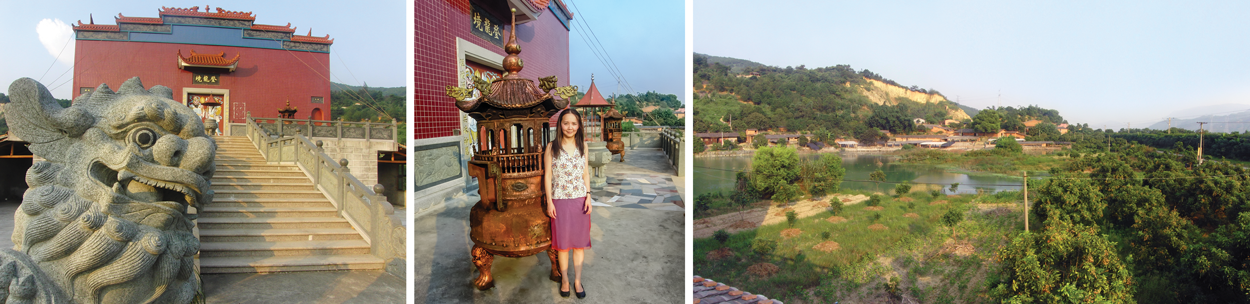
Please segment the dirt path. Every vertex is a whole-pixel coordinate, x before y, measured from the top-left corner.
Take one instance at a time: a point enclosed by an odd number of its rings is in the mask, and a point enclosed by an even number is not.
[[[780,207],[771,205],[766,208],[757,208],[696,220],[694,238],[704,238],[712,236],[715,231],[723,229],[730,233],[735,233],[739,231],[757,228],[764,225],[786,222],[785,211],[795,211],[799,219],[809,217],[827,211],[830,199],[842,200],[845,206],[857,204],[867,200],[867,195],[846,195],[840,194],[828,196],[824,199],[815,201],[803,200]]]

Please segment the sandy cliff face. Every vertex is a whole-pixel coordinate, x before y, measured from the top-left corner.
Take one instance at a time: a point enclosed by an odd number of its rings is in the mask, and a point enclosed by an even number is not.
[[[937,94],[930,94],[917,92],[901,87],[889,84],[876,80],[864,78],[868,84],[859,88],[860,93],[868,98],[874,103],[879,105],[887,103],[891,105],[895,104],[894,100],[898,97],[904,97],[917,102],[924,103],[938,103],[942,101],[946,101],[946,98]],[[948,112],[953,120],[971,119],[963,110],[957,107],[948,107]]]

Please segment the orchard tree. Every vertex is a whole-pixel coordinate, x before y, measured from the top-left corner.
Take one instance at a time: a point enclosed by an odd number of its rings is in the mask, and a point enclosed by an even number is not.
[[[989,282],[994,286],[989,292],[996,302],[1009,303],[1133,303],[1136,283],[1116,250],[1115,245],[1100,234],[1097,227],[1071,223],[1060,218],[1053,218],[1046,221],[1042,230],[1035,232],[1025,232],[1013,239],[1011,243],[999,251],[1002,276],[998,282]]]
[[[1100,190],[1085,179],[1074,179],[1069,175],[1062,175],[1046,179],[1037,190],[1038,195],[1034,204],[1033,212],[1037,222],[1045,222],[1052,218],[1076,224],[1094,226],[1103,221],[1103,210],[1106,206],[1103,195]]]

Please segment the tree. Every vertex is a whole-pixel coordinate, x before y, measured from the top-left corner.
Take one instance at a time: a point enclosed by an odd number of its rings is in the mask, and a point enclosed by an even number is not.
[[[696,153],[700,153],[704,152],[707,148],[706,144],[701,140],[695,140],[694,148],[694,152]]]
[[[879,169],[875,171],[871,173],[870,172],[869,180],[875,182],[875,185],[879,186],[880,182],[882,182],[886,181],[886,174],[881,170]]]
[[[842,160],[838,155],[825,153],[821,155],[819,162],[824,170],[817,173],[818,178],[824,182],[824,188],[826,192],[830,192],[837,193],[840,189],[840,185],[844,178],[845,174],[845,168],[842,167]]]
[[[805,147],[808,145],[809,141],[807,137],[806,136],[800,135],[798,138],[798,143],[799,147]]]
[[[1001,128],[1001,117],[998,112],[992,109],[988,109],[979,112],[973,119],[972,126],[975,132],[982,133],[997,133]]]
[[[914,131],[916,127],[913,121],[907,115],[902,106],[891,106],[882,105],[873,108],[873,114],[864,121],[866,125],[880,129],[888,130],[896,134],[905,134]]]
[[[716,240],[723,246],[725,242],[729,239],[730,235],[727,231],[721,229],[714,232],[714,239]]]
[[[957,193],[957,190],[960,184],[960,183],[955,182],[957,183],[952,183],[950,186],[950,190],[952,193],[953,194]]]
[[[1018,154],[1022,153],[1023,149],[1021,145],[1015,141],[1015,137],[1011,136],[1005,136],[999,138],[995,143],[995,152],[1006,154]]]
[[[881,133],[879,129],[873,128],[866,128],[856,136],[857,139],[861,145],[874,145],[886,137]]]
[[[963,220],[963,212],[957,208],[950,208],[947,212],[943,214],[940,220],[943,225],[951,228],[952,232],[952,238],[955,238],[955,231],[954,227]]]
[[[798,196],[798,187],[796,183],[799,176],[799,157],[793,148],[775,147],[763,147],[756,151],[752,159],[753,172],[751,179],[752,186],[757,190],[776,201],[788,202]]]
[[[1070,223],[1083,225],[1094,226],[1101,222],[1103,218],[1103,211],[1106,206],[1103,195],[1100,190],[1085,179],[1071,179],[1061,175],[1054,178],[1047,178],[1037,190],[1038,196],[1034,204],[1033,212],[1037,222],[1044,222],[1049,219],[1054,218]]]
[[[1029,140],[1052,140],[1057,139],[1061,135],[1055,124],[1050,123],[1046,122],[1042,122],[1029,129],[1026,133],[1026,135],[1033,139]]]
[[[1134,303],[1135,285],[1133,278],[1112,243],[1099,234],[1096,227],[1071,223],[1055,217],[1044,224],[1045,228],[1037,232],[1026,232],[1013,239],[1011,243],[999,251],[1002,276],[998,282],[990,282],[993,286],[989,294],[998,302],[1011,303]]]
[[[767,137],[763,134],[758,134],[753,138],[752,142],[752,145],[757,149],[768,146],[768,142]]]

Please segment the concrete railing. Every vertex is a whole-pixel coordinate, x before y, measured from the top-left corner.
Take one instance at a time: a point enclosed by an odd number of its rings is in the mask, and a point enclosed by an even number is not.
[[[671,165],[673,165],[677,172],[677,176],[683,177],[685,172],[682,153],[684,149],[684,131],[667,128],[661,131],[661,148],[669,159]]]
[[[308,137],[335,138],[339,139],[348,138],[370,140],[374,139],[385,140],[397,140],[399,122],[385,123],[362,122],[328,121],[305,119],[290,119],[250,117],[250,111],[247,118],[250,124],[253,120],[257,126],[265,130],[270,134],[284,136],[293,136],[297,134],[301,134]]]
[[[621,138],[627,149],[650,148],[660,148],[661,144],[662,132],[623,132]]]
[[[293,163],[302,169],[319,189],[329,198],[339,214],[349,221],[371,245],[371,253],[387,261],[389,266],[393,259],[404,259],[406,255],[406,235],[404,226],[390,216],[396,212],[393,205],[381,194],[384,190],[381,185],[367,187],[351,174],[346,159],[335,161],[322,151],[320,140],[315,144],[302,134],[286,137],[275,136],[257,124],[255,119],[247,120],[247,136],[269,163]]]

